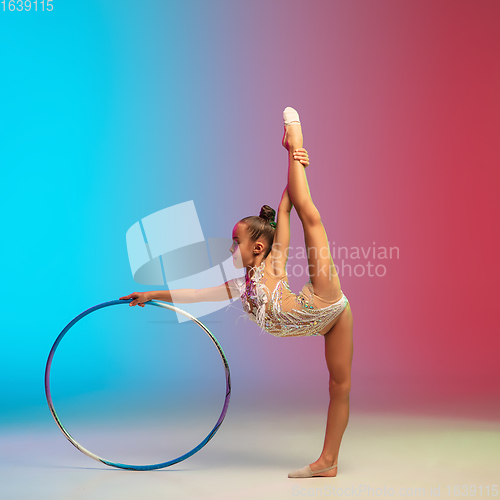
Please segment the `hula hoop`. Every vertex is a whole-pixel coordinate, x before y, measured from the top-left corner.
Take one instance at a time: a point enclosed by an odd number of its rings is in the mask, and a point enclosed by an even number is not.
[[[186,312],[172,305],[159,301],[148,301],[145,304],[164,308],[184,315],[196,323],[206,332],[217,348],[224,365],[226,380],[226,394],[221,414],[216,424],[204,440],[194,448],[182,456],[166,462],[149,465],[132,465],[113,462],[100,457],[80,445],[69,433],[64,427],[59,418],[55,410],[52,400],[50,389],[50,372],[53,356],[59,344],[64,336],[72,326],[84,317],[96,310],[118,304],[129,304],[133,299],[115,300],[99,304],[86,310],[73,319],[61,332],[54,343],[51,350],[47,361],[45,373],[45,391],[48,404],[51,412],[58,426],[69,441],[80,451],[86,455],[106,465],[123,469],[140,470],[151,470],[163,468],[170,466],[185,460],[197,452],[206,445],[215,434],[221,425],[225,417],[229,403],[231,392],[230,372],[227,360],[222,348],[217,340],[204,324],[200,322],[197,318]]]

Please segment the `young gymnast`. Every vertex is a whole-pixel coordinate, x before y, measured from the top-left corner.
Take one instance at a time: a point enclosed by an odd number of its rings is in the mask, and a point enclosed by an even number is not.
[[[325,340],[325,354],[329,377],[329,393],[330,397],[323,450],[316,461],[287,475],[291,478],[308,477],[332,477],[338,474],[338,456],[342,438],[349,419],[349,396],[351,384],[351,369],[353,353],[353,318],[349,302],[343,293],[330,251],[327,236],[318,210],[312,201],[305,172],[309,162],[307,151],[303,147],[302,130],[298,114],[293,108],[287,107],[283,113],[285,128],[282,144],[288,152],[288,182],[279,205],[277,223],[274,223],[275,210],[265,204],[259,217],[251,216],[240,220],[233,228],[233,244],[230,249],[235,267],[245,269],[245,276],[231,280],[217,287],[201,289],[182,289],[169,291],[135,292],[119,299],[133,299],[129,306],[142,305],[151,299],[175,303],[184,303],[226,300],[230,298],[240,298],[244,309],[251,319],[267,332],[277,337],[322,335]],[[294,206],[303,226],[310,278],[297,296],[289,288],[286,271],[290,238],[290,213]]]

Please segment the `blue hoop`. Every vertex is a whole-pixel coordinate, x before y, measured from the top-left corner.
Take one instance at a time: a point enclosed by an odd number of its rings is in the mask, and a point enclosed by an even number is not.
[[[205,446],[216,433],[225,417],[229,403],[231,392],[231,388],[230,373],[228,363],[222,348],[217,340],[204,324],[200,322],[197,318],[186,312],[170,304],[154,300],[146,302],[144,304],[160,307],[174,311],[184,315],[196,323],[205,331],[216,346],[224,364],[226,379],[226,395],[222,411],[218,420],[214,427],[203,441],[189,452],[177,458],[166,462],[150,465],[132,465],[116,463],[102,458],[94,454],[79,444],[74,439],[66,430],[60,421],[54,408],[50,391],[50,370],[54,354],[61,340],[71,327],[81,319],[92,312],[105,307],[120,304],[129,304],[133,299],[126,300],[115,300],[96,305],[88,309],[73,319],[61,332],[54,343],[51,350],[47,361],[45,373],[45,389],[47,401],[51,412],[58,426],[69,441],[80,451],[90,457],[106,465],[123,469],[140,470],[151,470],[163,468],[173,465],[187,459]]]

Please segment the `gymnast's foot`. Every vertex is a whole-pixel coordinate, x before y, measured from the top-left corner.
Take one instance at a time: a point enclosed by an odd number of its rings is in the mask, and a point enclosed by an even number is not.
[[[337,463],[336,459],[335,461],[329,462],[320,459],[315,462],[309,465],[313,473],[318,470],[323,470],[328,468]],[[323,476],[324,477],[336,477],[337,473],[337,467],[333,467],[332,469],[326,471],[319,474],[315,474],[315,477]]]
[[[283,113],[284,123],[284,134],[282,144],[288,151],[295,150],[298,148],[302,148],[303,144],[303,139],[302,130],[300,122],[299,116],[296,110],[290,107],[286,107]]]

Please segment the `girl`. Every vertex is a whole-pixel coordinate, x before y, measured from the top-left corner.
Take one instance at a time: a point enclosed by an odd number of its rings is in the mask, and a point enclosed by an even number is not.
[[[329,373],[329,393],[330,397],[323,450],[316,461],[287,475],[291,478],[328,476],[337,476],[337,462],[341,441],[349,419],[349,396],[351,385],[351,369],[353,353],[353,318],[349,302],[341,289],[340,282],[330,253],[328,240],[320,215],[311,198],[304,167],[309,165],[308,153],[303,147],[303,137],[298,113],[288,106],[283,113],[285,128],[282,144],[288,152],[288,183],[283,193],[278,210],[278,221],[274,222],[275,211],[266,204],[262,209],[259,217],[251,216],[241,220],[233,227],[231,251],[235,268],[245,268],[245,277],[231,280],[217,287],[201,289],[186,289],[133,293],[119,299],[132,299],[130,306],[141,305],[150,300],[157,300],[175,303],[185,303],[209,301],[221,301],[239,297],[251,320],[257,323],[261,328],[275,336],[301,336],[320,335],[324,337],[326,362]],[[286,271],[290,238],[290,212],[294,206],[303,226],[310,278],[299,294],[295,294],[289,289]]]

